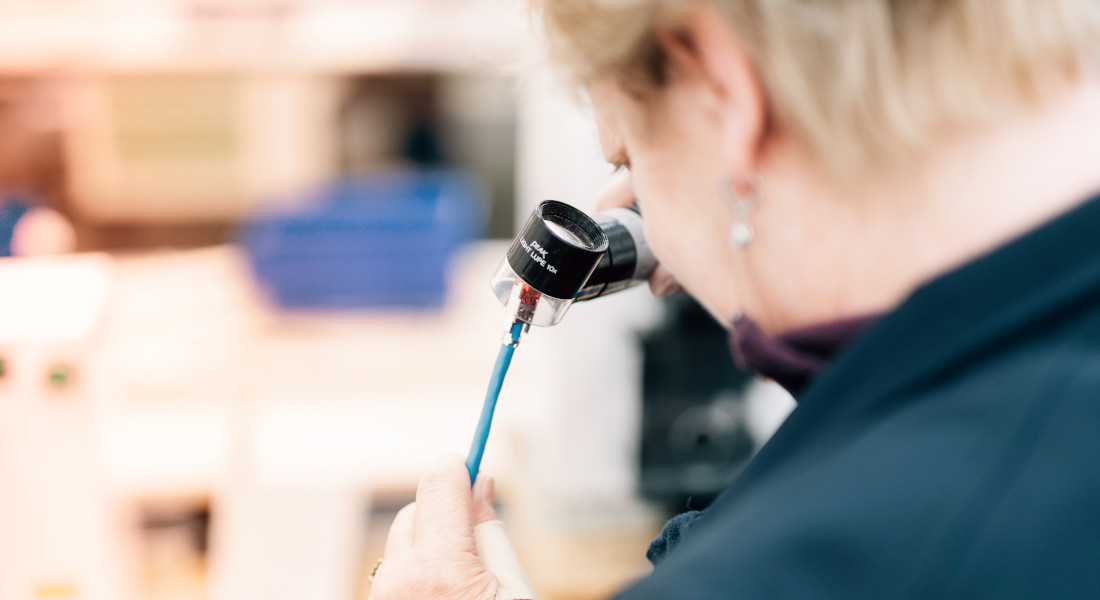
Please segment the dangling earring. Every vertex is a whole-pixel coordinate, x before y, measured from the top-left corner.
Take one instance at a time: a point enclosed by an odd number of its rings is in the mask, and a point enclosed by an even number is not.
[[[722,193],[734,217],[735,221],[730,230],[730,244],[738,248],[745,248],[754,238],[755,232],[749,221],[750,214],[759,204],[761,181],[760,172],[754,171],[748,191],[745,195],[739,195],[735,192],[732,179],[724,182],[721,186]]]

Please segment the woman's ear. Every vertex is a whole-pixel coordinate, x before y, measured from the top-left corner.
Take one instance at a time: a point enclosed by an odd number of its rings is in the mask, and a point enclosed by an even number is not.
[[[767,127],[768,113],[765,94],[754,64],[723,16],[710,5],[696,3],[684,13],[676,28],[657,32],[657,42],[665,54],[669,85],[674,86],[686,79],[702,85],[715,109],[723,139],[723,162],[731,169],[730,176],[739,181],[751,178],[758,165],[760,150]]]

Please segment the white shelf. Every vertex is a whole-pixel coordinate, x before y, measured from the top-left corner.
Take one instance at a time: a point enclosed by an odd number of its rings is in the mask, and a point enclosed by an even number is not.
[[[405,70],[459,71],[493,69],[512,61],[527,37],[522,3],[504,0],[426,1],[377,0],[370,2],[175,2],[159,1],[35,3],[0,1],[0,69],[13,70],[247,70],[362,72]]]

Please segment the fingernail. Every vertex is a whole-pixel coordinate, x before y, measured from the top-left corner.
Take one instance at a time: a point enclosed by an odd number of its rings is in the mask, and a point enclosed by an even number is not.
[[[491,506],[493,505],[495,482],[494,478],[490,476],[479,480],[480,487],[477,494],[479,501]]]

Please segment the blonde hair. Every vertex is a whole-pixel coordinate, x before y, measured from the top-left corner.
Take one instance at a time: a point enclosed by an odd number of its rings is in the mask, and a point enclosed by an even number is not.
[[[834,174],[856,174],[881,165],[920,156],[945,128],[990,125],[1005,112],[1041,103],[1048,95],[1096,69],[1100,55],[1100,0],[702,0],[718,8],[752,60],[768,97],[774,120],[793,130]],[[662,28],[675,29],[684,10],[695,0],[528,0],[544,26],[551,58],[580,83],[611,76],[627,89],[647,93],[665,82],[665,62],[655,34]]]

